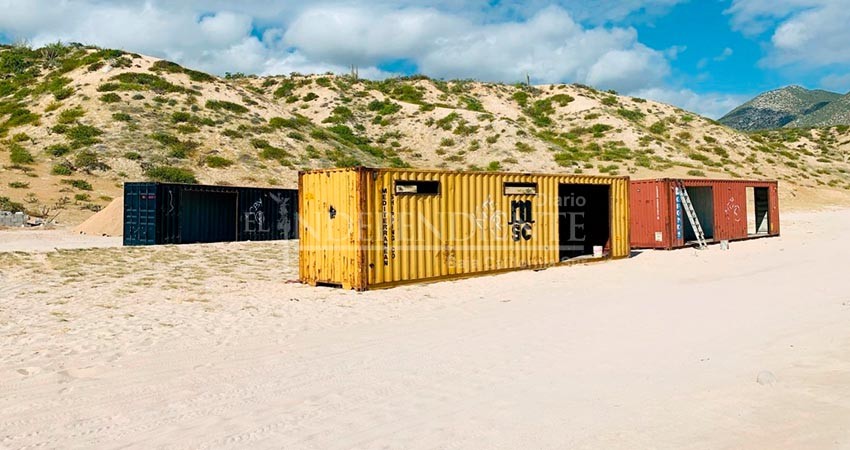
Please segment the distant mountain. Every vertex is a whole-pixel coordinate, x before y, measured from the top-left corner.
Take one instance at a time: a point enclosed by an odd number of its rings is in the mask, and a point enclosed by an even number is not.
[[[821,90],[809,90],[799,86],[791,86],[764,93],[738,107],[720,119],[720,123],[739,130],[747,131],[818,126],[826,126],[850,124],[850,97],[837,93]]]

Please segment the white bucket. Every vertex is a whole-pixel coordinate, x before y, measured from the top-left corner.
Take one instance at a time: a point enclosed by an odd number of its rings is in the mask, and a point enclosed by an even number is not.
[[[593,257],[595,258],[599,258],[603,257],[603,246],[593,246]]]

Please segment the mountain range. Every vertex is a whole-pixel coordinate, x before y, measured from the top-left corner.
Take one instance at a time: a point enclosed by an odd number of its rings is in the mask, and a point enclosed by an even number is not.
[[[750,131],[786,128],[826,127],[844,125],[850,125],[850,94],[842,94],[821,90],[811,90],[798,86],[789,86],[761,94],[730,112],[718,121],[723,124],[742,131]]]

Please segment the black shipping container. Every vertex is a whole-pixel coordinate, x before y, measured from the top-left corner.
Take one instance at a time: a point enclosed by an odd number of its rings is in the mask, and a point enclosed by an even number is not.
[[[144,245],[202,243],[236,241],[257,241],[297,239],[298,227],[298,205],[297,190],[242,187],[133,182],[124,184],[124,246]]]

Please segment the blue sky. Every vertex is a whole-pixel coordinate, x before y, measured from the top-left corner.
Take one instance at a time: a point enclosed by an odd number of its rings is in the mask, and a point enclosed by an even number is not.
[[[35,46],[59,40],[89,43],[164,57],[198,69],[220,74],[237,71],[260,74],[345,72],[351,63],[359,66],[361,75],[376,78],[418,72],[437,78],[470,78],[488,81],[517,82],[529,75],[537,83],[578,82],[670,103],[715,118],[758,93],[790,84],[846,92],[850,90],[849,11],[845,0],[559,0],[429,0],[337,0],[291,1],[159,0],[0,0],[0,42],[25,40]]]

